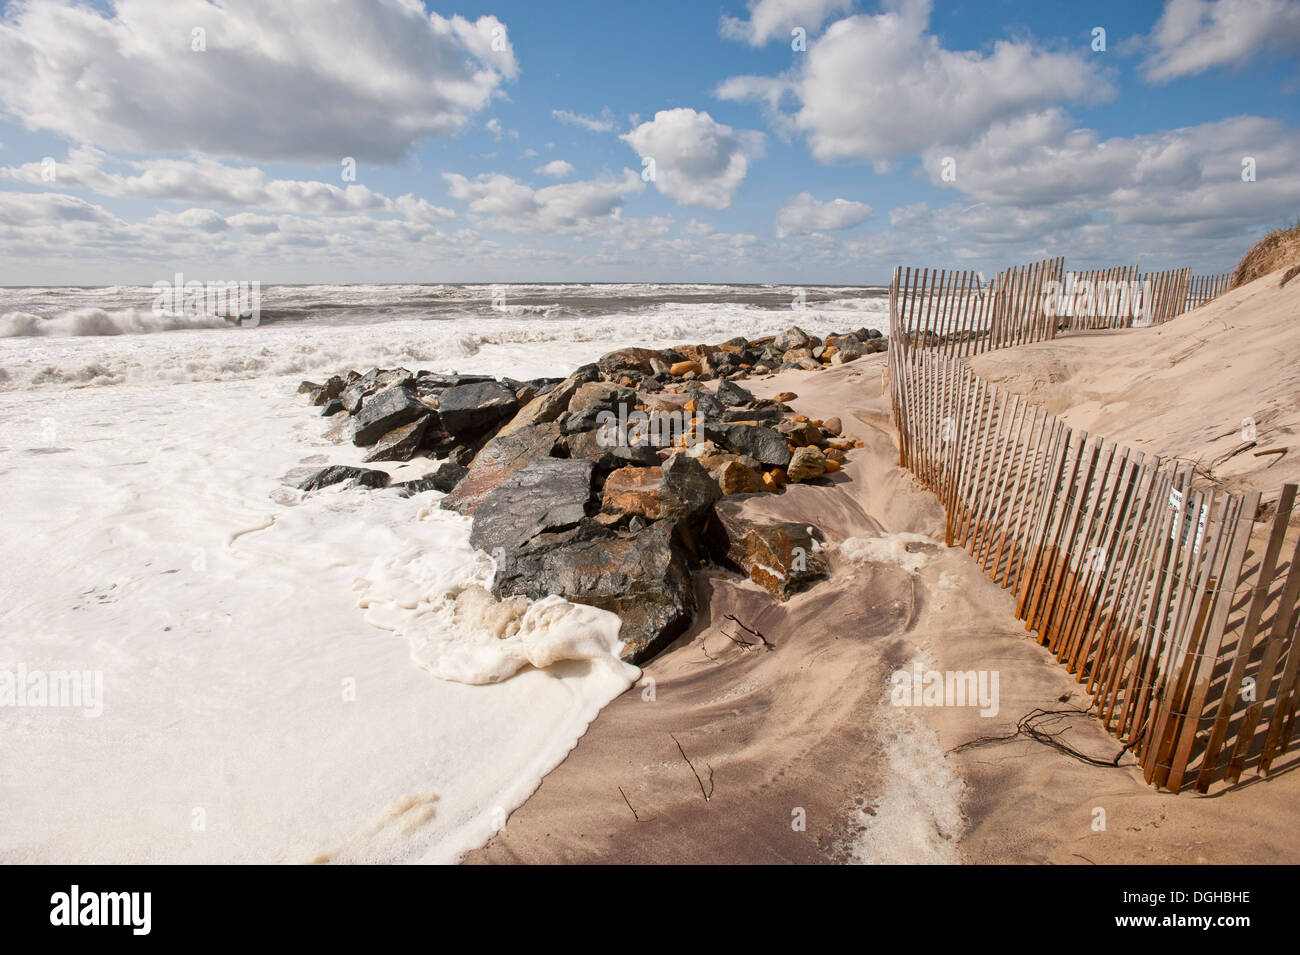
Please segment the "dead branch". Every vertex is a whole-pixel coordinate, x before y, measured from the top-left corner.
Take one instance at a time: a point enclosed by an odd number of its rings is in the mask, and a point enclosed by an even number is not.
[[[633,815],[635,820],[639,822],[639,816],[621,787],[620,785],[618,789],[626,804]]]
[[[766,649],[770,651],[774,650],[775,646],[769,642],[761,632],[748,626],[740,621],[734,614],[726,614],[726,619],[730,620],[748,633],[758,638]]]
[[[1055,732],[1050,732],[1043,726],[1050,726],[1072,716],[1089,715],[1089,709],[1077,709],[1047,710],[1036,708],[1019,719],[1015,733],[998,737],[979,737],[966,742],[948,751],[949,754],[989,744],[1009,742],[1022,738],[1026,738],[1044,744],[1086,764],[1104,767],[1118,767],[1121,757],[1136,744],[1138,738],[1126,745],[1111,759],[1094,757],[1073,748],[1058,738],[1071,728],[1066,726]]]
[[[682,746],[675,736],[670,732],[670,736],[676,745],[680,753],[695,777],[706,802],[710,800],[714,790],[713,779],[713,770],[710,764],[705,764],[709,771],[709,785],[706,792],[705,786],[693,764],[685,752]]]

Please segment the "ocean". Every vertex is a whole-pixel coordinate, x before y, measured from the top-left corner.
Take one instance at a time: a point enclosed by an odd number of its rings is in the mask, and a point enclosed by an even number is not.
[[[292,467],[360,463],[361,450],[325,439],[326,423],[296,390],[299,381],[378,366],[527,377],[560,376],[612,349],[758,337],[797,324],[811,333],[887,327],[887,290],[877,287],[558,285],[269,286],[261,290],[260,323],[235,325],[221,317],[157,313],[151,287],[0,289],[0,545],[6,570],[0,581],[0,674],[85,674],[101,697],[0,706],[0,858],[7,862],[451,862],[492,835],[571,749],[603,706],[635,682],[639,671],[617,660],[617,618],[554,598],[511,610],[523,625],[519,637],[498,640],[503,610],[475,598],[492,577],[492,561],[468,544],[469,520],[437,508],[438,495],[331,488],[303,499],[280,481]],[[394,470],[418,477],[419,463]]]

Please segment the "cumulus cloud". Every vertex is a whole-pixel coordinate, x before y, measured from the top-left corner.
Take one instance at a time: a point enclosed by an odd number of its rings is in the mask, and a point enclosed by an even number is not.
[[[800,65],[783,77],[740,76],[720,84],[716,95],[731,100],[754,99],[775,110],[787,93],[798,99],[797,111],[775,116],[778,128],[805,135],[814,156],[823,162],[867,161],[879,164],[916,153],[940,141],[964,144],[996,122],[1062,101],[1101,99],[1113,92],[1092,61],[1079,52],[1050,52],[1023,41],[997,41],[988,53],[948,50],[927,30],[931,10],[929,0],[901,0],[881,15],[856,15],[834,22],[809,48]]]
[[[654,159],[655,184],[659,191],[682,204],[717,209],[728,208],[747,173],[750,162],[763,154],[763,136],[759,132],[738,130],[716,121],[707,113],[688,108],[657,111],[653,120],[642,124],[621,137],[644,159]]]
[[[47,129],[76,141],[137,152],[200,152],[208,155],[283,161],[338,161],[345,156],[381,163],[395,163],[420,142],[458,133],[518,70],[504,25],[494,15],[471,20],[425,13],[423,4],[409,0],[278,0],[273,5],[255,0],[116,0],[110,13],[70,0],[18,0],[0,21],[0,104],[29,127]],[[192,50],[199,29],[205,50]]]
[[[847,12],[852,5],[852,0],[749,0],[747,19],[725,16],[720,20],[720,32],[723,37],[742,41],[757,47],[778,36],[790,39],[793,28],[800,27],[810,33],[818,29],[833,14]]]
[[[948,187],[1000,209],[1073,209],[1121,224],[1193,223],[1210,230],[1247,226],[1272,219],[1279,210],[1300,206],[1300,181],[1293,173],[1300,164],[1300,133],[1273,119],[1245,116],[1129,137],[1102,139],[1095,130],[1076,128],[1064,113],[1054,110],[997,124],[967,150],[953,150],[955,181],[945,183],[940,172],[944,146],[928,151],[923,161],[935,185]],[[1242,181],[1242,158],[1254,159],[1255,181]]]
[[[792,197],[778,212],[776,223],[777,236],[784,237],[791,235],[835,231],[852,228],[868,220],[872,215],[872,208],[864,203],[838,198],[825,202],[818,200],[809,193],[805,192]]]
[[[573,174],[574,168],[572,164],[564,160],[557,159],[536,168],[535,172],[555,178],[564,178]]]
[[[272,179],[256,167],[235,167],[209,159],[157,159],[128,162],[124,164],[137,172],[130,176],[105,170],[109,156],[89,146],[71,149],[66,160],[53,165],[54,181],[46,181],[47,169],[43,162],[0,168],[0,179],[34,186],[87,189],[101,196],[128,199],[146,199],[196,202],[311,215],[345,214],[363,212],[395,212],[413,219],[429,222],[454,217],[455,212],[409,195],[393,199],[354,182],[343,187],[319,181]]]
[[[1261,51],[1300,52],[1300,0],[1169,0],[1146,42],[1149,52],[1142,65],[1142,73],[1148,81],[1162,84],[1180,77],[1195,75],[1215,67],[1245,64]]]
[[[481,174],[472,179],[456,173],[443,173],[452,196],[467,203],[471,212],[479,217],[483,225],[505,231],[550,233],[575,232],[607,225],[620,218],[626,198],[643,190],[644,184],[635,172],[625,169],[621,177],[607,176],[596,179],[552,185],[536,190],[504,174]]]
[[[553,109],[551,115],[565,125],[574,125],[593,132],[611,132],[617,127],[608,109],[604,110],[600,118],[586,116],[562,109]]]

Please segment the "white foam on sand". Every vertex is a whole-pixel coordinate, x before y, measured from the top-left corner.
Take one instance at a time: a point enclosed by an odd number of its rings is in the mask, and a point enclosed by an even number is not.
[[[914,574],[927,564],[939,546],[937,542],[923,535],[907,532],[902,532],[871,538],[851,537],[839,544],[840,553],[852,561],[860,563],[883,563],[892,564]]]
[[[474,626],[475,659],[444,668],[444,675],[512,677],[478,687],[439,678],[410,662],[415,646],[365,622],[362,599],[376,607],[375,568],[406,566],[407,594],[397,573],[388,585],[394,602],[438,604],[441,589],[481,582],[483,566],[467,551],[467,521],[416,519],[438,495],[333,488],[295,502],[277,478],[303,463],[357,463],[359,452],[321,439],[325,426],[284,378],[249,382],[85,390],[0,394],[0,477],[5,487],[0,594],[0,669],[99,671],[103,674],[102,716],[87,719],[78,709],[0,707],[0,859],[9,862],[111,863],[158,862],[451,861],[488,838],[575,744],[602,706],[630,686],[638,671],[611,658],[616,617],[587,607],[574,614],[548,600],[523,611],[517,639],[488,643]],[[425,619],[428,662],[436,664],[437,630]]]

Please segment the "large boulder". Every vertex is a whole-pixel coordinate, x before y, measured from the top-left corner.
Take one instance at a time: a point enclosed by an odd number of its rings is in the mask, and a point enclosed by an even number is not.
[[[710,424],[705,427],[705,436],[735,453],[748,456],[768,467],[784,468],[789,464],[791,453],[786,439],[774,429],[764,426],[734,424]]]
[[[790,481],[797,482],[811,480],[821,476],[826,473],[826,459],[818,448],[811,446],[805,446],[797,449],[792,456],[787,471]]]
[[[653,360],[661,358],[660,353],[653,349],[629,347],[608,353],[597,360],[596,365],[602,375],[607,378],[614,379],[625,373],[650,374],[654,373]]]
[[[560,435],[559,425],[552,421],[507,434],[499,433],[490,439],[473,458],[468,467],[468,472],[451,493],[439,503],[441,507],[466,515],[473,514],[487,496],[504,482],[506,478],[537,460],[550,456],[556,448]]]
[[[575,392],[569,402],[568,410],[561,423],[565,433],[574,433],[595,429],[602,414],[609,413],[618,416],[621,406],[629,413],[634,409],[636,402],[636,393],[628,388],[602,381],[583,383]]]
[[[410,385],[413,379],[409,371],[403,369],[385,370],[374,368],[347,384],[338,395],[345,409],[350,414],[357,414],[366,398],[394,384]]]
[[[499,382],[491,380],[466,384],[460,384],[446,390],[438,398],[438,408],[442,429],[455,437],[463,439],[483,434],[512,416],[517,409],[518,403],[514,390]]]
[[[649,520],[657,520],[660,516],[660,487],[662,480],[662,470],[659,466],[647,467],[628,466],[615,470],[608,475],[603,492],[602,510],[611,514],[639,515]]]
[[[409,461],[417,452],[434,416],[431,412],[422,417],[393,429],[378,439],[373,448],[362,460],[366,463],[388,461]]]
[[[812,340],[808,334],[796,326],[792,327],[776,336],[772,344],[773,349],[779,354],[787,352],[791,350],[808,348],[811,344]]]
[[[717,399],[725,405],[733,408],[751,404],[756,400],[752,393],[729,380],[725,379],[719,382],[716,392]]]
[[[678,453],[669,458],[660,469],[661,480],[658,495],[660,517],[677,519],[687,526],[698,524],[721,495],[718,485],[698,460],[684,453]]]
[[[403,384],[397,383],[372,394],[353,417],[352,440],[356,446],[370,445],[381,437],[394,429],[428,415],[431,411]]]
[[[498,436],[504,435],[536,425],[556,421],[568,410],[571,400],[579,387],[596,377],[593,370],[581,375],[575,374],[564,380],[545,393],[531,400],[508,422],[498,431]]]
[[[796,591],[810,582],[827,574],[827,563],[821,553],[814,551],[814,541],[823,541],[820,529],[797,523],[762,523],[740,517],[731,508],[720,506],[712,513],[706,536],[709,551],[716,561],[736,568],[779,600],[785,601]]]
[[[572,601],[611,611],[621,617],[622,659],[639,664],[652,657],[688,627],[696,607],[690,578],[693,559],[677,537],[672,521],[655,522],[635,536],[619,535],[589,520],[565,532],[541,534],[499,561],[492,591],[499,597],[520,595],[535,599],[556,593]]]
[[[567,529],[576,525],[584,518],[591,493],[594,465],[588,461],[542,457],[506,477],[497,488],[489,493],[475,509],[470,541],[475,548],[491,553],[499,548],[508,554],[539,534]]]

